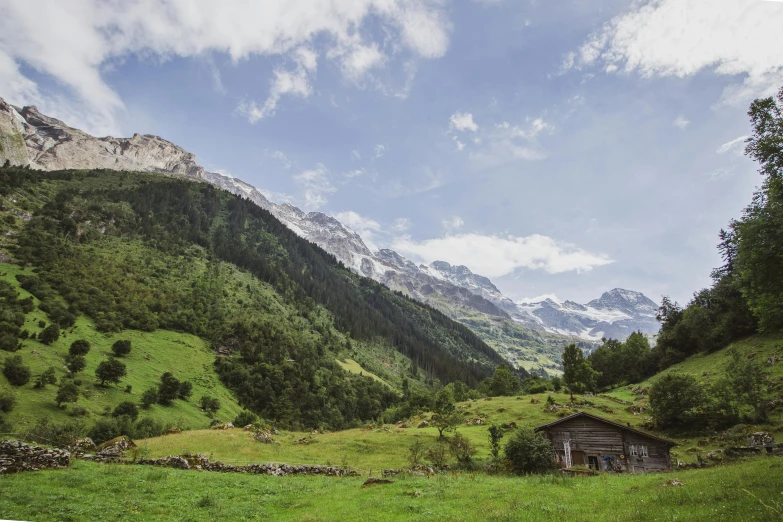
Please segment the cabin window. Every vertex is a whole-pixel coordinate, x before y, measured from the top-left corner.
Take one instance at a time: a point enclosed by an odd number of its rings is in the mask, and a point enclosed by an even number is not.
[[[631,444],[630,447],[630,455],[633,456],[637,456],[637,447],[635,444]]]
[[[648,455],[647,446],[645,445],[640,445],[639,455],[643,457],[647,457]]]

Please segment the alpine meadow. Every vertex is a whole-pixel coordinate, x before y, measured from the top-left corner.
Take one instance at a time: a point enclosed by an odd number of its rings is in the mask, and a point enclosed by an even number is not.
[[[307,2],[249,2],[0,0],[0,259],[0,520],[415,520],[734,521],[783,519],[783,42],[783,3],[760,0],[619,0],[603,4],[418,0]]]

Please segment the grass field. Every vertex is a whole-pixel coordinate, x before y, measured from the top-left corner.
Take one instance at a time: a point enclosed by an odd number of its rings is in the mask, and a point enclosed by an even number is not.
[[[346,371],[353,374],[362,375],[368,376],[377,381],[391,387],[391,385],[383,379],[371,372],[363,368],[359,363],[352,359],[347,359],[343,360],[337,359],[336,362]]]
[[[279,477],[172,470],[133,465],[103,465],[80,461],[74,462],[70,469],[32,472],[0,476],[0,518],[43,521],[120,520],[291,520],[303,521],[414,520],[453,521],[472,520],[579,521],[719,521],[780,520],[783,508],[783,458],[767,457],[719,467],[664,474],[634,475],[604,475],[586,478],[566,478],[553,476],[513,477],[466,473],[443,474],[431,478],[399,477],[391,484],[362,488],[365,478]],[[675,478],[685,485],[665,487],[665,482]]]
[[[262,444],[254,440],[250,433],[238,429],[222,431],[199,430],[138,441],[152,458],[188,452],[203,453],[227,463],[240,464],[269,461],[296,464],[319,464],[348,465],[364,472],[388,468],[402,468],[408,465],[408,451],[415,441],[420,440],[428,447],[436,445],[438,434],[435,428],[415,428],[421,419],[415,419],[411,428],[401,428],[391,425],[318,434],[282,431],[275,439],[276,444]],[[481,425],[462,425],[457,430],[470,439],[477,448],[476,459],[480,462],[487,460],[490,454],[487,424],[515,424],[520,427],[534,427],[557,419],[555,414],[544,411],[547,394],[529,396],[482,399],[458,404],[466,420],[481,418],[485,423]],[[582,404],[576,409],[585,411],[639,428],[644,416],[631,414],[621,405],[608,398],[599,396],[587,399],[592,405]],[[678,445],[672,449],[672,459],[688,463],[697,461],[697,455],[705,456],[707,452],[720,447],[719,442],[692,438],[674,438]],[[551,394],[559,404],[568,404],[569,397],[564,394]],[[779,439],[783,437],[773,426],[758,427],[776,434]],[[306,438],[308,442],[303,445],[300,441]]]
[[[25,340],[23,349],[13,354],[1,353],[6,357],[20,354],[31,369],[33,376],[29,383],[21,387],[11,386],[4,376],[0,375],[0,391],[10,391],[16,395],[17,405],[7,418],[15,425],[15,431],[23,431],[44,415],[57,422],[73,419],[68,414],[72,406],[62,410],[55,405],[57,387],[50,385],[43,389],[34,389],[35,376],[54,366],[58,380],[67,373],[63,361],[70,345],[75,339],[86,339],[92,346],[86,358],[88,367],[76,377],[81,381],[82,398],[76,403],[88,410],[87,422],[123,401],[139,403],[141,394],[148,388],[155,386],[164,371],[171,371],[180,380],[190,380],[193,384],[193,395],[189,401],[177,400],[171,407],[153,406],[142,414],[185,428],[200,428],[208,426],[210,418],[196,405],[202,394],[218,398],[222,406],[216,417],[231,421],[241,409],[231,393],[219,380],[213,368],[214,354],[204,340],[191,335],[163,330],[151,332],[126,330],[119,334],[104,334],[95,330],[89,318],[79,317],[74,327],[63,331],[59,340],[48,346],[34,340]],[[127,376],[116,386],[99,386],[95,378],[95,369],[100,362],[109,357],[111,345],[118,339],[129,339],[132,343],[132,353],[122,358],[128,369]],[[0,267],[0,278],[14,284],[23,299],[31,295],[19,287],[15,277],[17,273],[33,273],[28,269],[4,262]],[[26,316],[25,328],[32,332],[40,332],[39,321],[49,323],[47,315],[37,308]],[[127,385],[131,385],[131,394],[124,391]]]

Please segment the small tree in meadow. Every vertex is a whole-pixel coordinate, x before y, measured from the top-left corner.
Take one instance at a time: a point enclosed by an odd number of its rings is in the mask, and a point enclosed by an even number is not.
[[[496,460],[499,456],[500,448],[500,442],[504,435],[503,430],[500,426],[495,425],[491,425],[488,429],[488,436],[490,444],[490,450],[492,455]]]
[[[77,401],[79,396],[79,389],[75,384],[71,383],[67,383],[62,385],[59,389],[55,399],[57,405],[59,406],[64,403],[72,403]]]
[[[76,340],[70,345],[69,350],[69,355],[81,356],[86,356],[89,352],[91,347],[89,342],[85,340]]]
[[[543,473],[550,470],[554,467],[553,449],[550,441],[530,428],[519,428],[511,437],[505,446],[504,453],[514,472],[520,474]]]
[[[139,413],[138,408],[133,402],[125,401],[122,402],[113,410],[112,415],[114,417],[119,417],[123,415],[127,415],[129,417],[134,421],[138,418]]]
[[[167,406],[169,405],[180,396],[180,392],[182,384],[174,375],[169,372],[166,372],[161,375],[158,387],[158,402],[162,405]]]
[[[39,335],[38,340],[42,343],[47,345],[51,345],[59,339],[60,335],[60,329],[56,324],[52,324],[43,329]]]
[[[202,396],[200,399],[200,405],[203,410],[213,415],[219,410],[221,406],[219,400],[213,397],[207,396]]]
[[[57,380],[55,369],[56,368],[50,367],[40,374],[37,378],[34,387],[37,388],[45,388],[49,384],[56,384]]]
[[[30,368],[23,363],[22,356],[16,356],[5,358],[3,369],[3,374],[13,386],[21,386],[29,382],[31,375]]]
[[[143,408],[147,409],[158,402],[158,389],[154,387],[148,389],[142,393],[141,398],[141,403]]]
[[[80,355],[72,354],[68,354],[65,358],[65,365],[68,370],[71,374],[75,374],[81,372],[86,366],[86,360],[84,356]]]
[[[457,410],[452,396],[450,392],[446,387],[438,391],[436,396],[434,412],[430,423],[437,428],[439,432],[439,438],[443,438],[444,431],[451,431],[460,423],[462,419]]]
[[[108,383],[117,384],[127,373],[125,364],[116,359],[111,358],[101,362],[96,369],[95,374],[102,386]]]
[[[120,357],[124,356],[130,353],[131,349],[131,340],[119,340],[114,342],[111,348],[113,353],[117,356]]]

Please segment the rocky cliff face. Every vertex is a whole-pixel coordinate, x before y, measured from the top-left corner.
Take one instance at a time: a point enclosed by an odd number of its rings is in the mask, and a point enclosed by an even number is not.
[[[194,155],[175,145],[157,136],[136,134],[131,138],[93,137],[77,129],[71,128],[61,121],[42,114],[33,105],[22,108],[14,107],[0,99],[0,132],[3,136],[0,151],[0,162],[8,161],[14,165],[28,165],[32,168],[44,170],[75,169],[104,169],[175,173],[199,179],[203,177],[204,169],[196,164]]]

